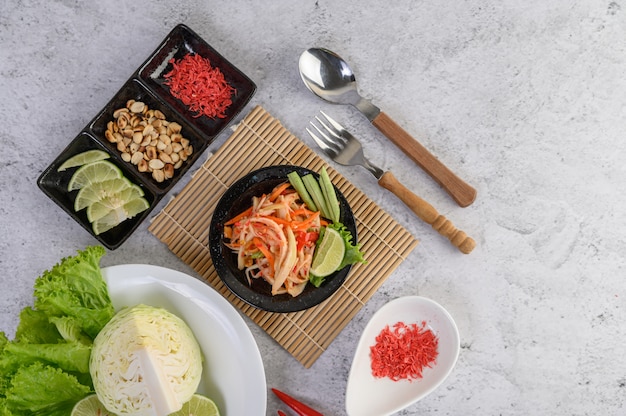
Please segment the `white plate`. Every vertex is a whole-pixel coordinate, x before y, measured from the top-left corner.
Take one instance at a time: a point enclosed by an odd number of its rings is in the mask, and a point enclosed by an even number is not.
[[[110,295],[116,309],[141,303],[164,308],[182,318],[191,328],[201,347],[205,359],[202,379],[198,391],[214,400],[223,416],[255,415],[264,416],[266,409],[266,382],[263,364],[257,345],[249,329],[235,308],[215,290],[193,277],[177,271],[150,265],[120,265],[103,268],[103,275],[108,284]]]
[[[346,397],[346,409],[349,416],[382,416],[394,413],[418,401],[433,391],[448,377],[455,365],[459,354],[460,344],[459,332],[454,321],[448,312],[434,301],[418,296],[407,296],[390,301],[374,314],[365,328],[356,350],[348,379]],[[424,320],[427,326],[438,338],[438,356],[432,368],[424,368],[423,378],[411,381],[405,380],[395,381],[385,378],[376,378],[371,374],[370,347],[376,344],[375,338],[387,325],[392,326],[398,322],[421,324]]]

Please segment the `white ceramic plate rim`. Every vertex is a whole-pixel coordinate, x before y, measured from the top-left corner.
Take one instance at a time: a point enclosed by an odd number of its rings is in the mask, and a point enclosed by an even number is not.
[[[352,364],[347,384],[346,399],[346,409],[349,416],[380,416],[392,414],[403,409],[420,400],[432,392],[449,376],[457,361],[460,348],[460,339],[458,329],[451,315],[439,304],[429,299],[418,296],[407,296],[392,300],[379,309],[372,317],[366,326],[359,341]],[[369,352],[371,346],[375,345],[375,338],[386,325],[392,326],[398,322],[421,324],[422,320],[426,322],[426,327],[432,330],[439,339],[437,360],[434,366],[424,370],[422,379],[411,381],[403,380],[394,382],[388,379],[374,378],[371,372]]]
[[[200,345],[204,356],[204,369],[198,392],[212,398],[218,406],[222,416],[249,415],[265,415],[267,398],[266,379],[260,352],[251,332],[236,309],[216,291],[201,281],[187,274],[163,267],[139,264],[130,264],[102,268],[104,278],[107,282],[112,301],[116,309],[141,303],[153,306],[163,307],[181,318],[190,326]]]

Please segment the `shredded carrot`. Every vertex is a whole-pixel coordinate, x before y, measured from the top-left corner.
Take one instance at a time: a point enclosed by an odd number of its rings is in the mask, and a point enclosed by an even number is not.
[[[279,225],[283,225],[292,226],[293,224],[293,222],[283,218],[273,215],[269,215],[264,217],[270,219],[273,221],[279,224]]]
[[[263,254],[268,260],[270,269],[274,270],[275,266],[275,260],[274,256],[266,245],[260,238],[254,236],[253,241],[255,245]]]
[[[226,117],[225,111],[232,103],[231,95],[237,91],[229,85],[219,68],[213,68],[209,60],[197,54],[188,54],[178,61],[174,57],[169,61],[173,67],[171,71],[164,75],[165,79],[164,85],[169,86],[171,95],[178,99],[194,113],[194,117],[206,116],[213,119]]]
[[[274,188],[274,189],[268,198],[271,202],[274,202],[279,195],[283,193],[286,189],[290,187],[290,182],[286,182],[282,184]]]
[[[231,219],[225,222],[225,225],[232,225],[236,223],[244,218],[249,217],[252,212],[253,207],[249,207],[249,208]]]
[[[300,215],[303,216],[307,216],[315,214],[316,212],[319,213],[319,211],[312,211],[304,207],[303,208],[297,209],[293,211],[293,215],[296,216]]]
[[[308,218],[304,220],[299,222],[295,222],[292,227],[295,230],[300,230],[308,228],[311,224],[313,224],[315,220],[319,219],[320,215],[320,211],[317,211],[308,216]]]
[[[405,379],[410,381],[422,378],[422,373],[425,367],[432,367],[438,355],[438,339],[430,329],[426,329],[426,322],[422,322],[420,326],[414,323],[408,325],[398,321],[392,329],[387,325],[376,338],[376,344],[370,348],[371,367],[373,376],[379,378],[389,378],[394,381]]]

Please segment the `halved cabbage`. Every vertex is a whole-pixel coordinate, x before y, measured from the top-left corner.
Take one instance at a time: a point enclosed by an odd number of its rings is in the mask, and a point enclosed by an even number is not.
[[[152,416],[168,415],[180,409],[184,403],[191,399],[198,387],[202,371],[202,357],[200,348],[191,330],[183,320],[164,309],[145,305],[139,305],[119,311],[107,324],[97,336],[94,342],[90,360],[90,371],[98,398],[109,411],[121,415]]]

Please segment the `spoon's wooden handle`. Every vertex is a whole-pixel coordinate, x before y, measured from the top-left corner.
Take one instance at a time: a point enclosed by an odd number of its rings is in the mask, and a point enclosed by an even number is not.
[[[379,180],[379,185],[392,192],[397,196],[421,219],[430,225],[443,236],[449,239],[452,244],[465,254],[469,254],[475,248],[476,242],[464,232],[458,229],[444,216],[439,214],[434,207],[401,184],[391,172],[385,172]]]
[[[381,112],[372,120],[372,124],[397,146],[426,172],[456,201],[459,206],[466,207],[470,205],[476,198],[476,190],[456,175],[423,146],[411,136],[395,122],[385,112]]]

